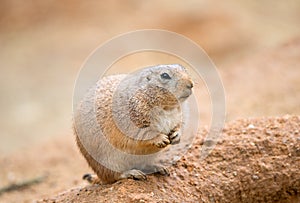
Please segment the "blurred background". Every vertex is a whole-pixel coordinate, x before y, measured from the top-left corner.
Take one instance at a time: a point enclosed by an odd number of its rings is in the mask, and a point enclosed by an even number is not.
[[[164,29],[184,35],[199,44],[213,60],[222,78],[226,94],[227,122],[235,119],[262,116],[273,116],[289,114],[300,114],[300,0],[281,1],[263,0],[258,1],[248,0],[239,1],[235,0],[222,1],[218,0],[154,0],[150,1],[136,0],[85,1],[73,0],[30,0],[26,1],[12,0],[1,0],[0,7],[0,180],[0,189],[9,185],[47,176],[41,183],[0,195],[0,202],[28,202],[53,195],[86,183],[81,180],[81,175],[91,171],[77,149],[72,132],[72,100],[73,88],[80,68],[91,52],[104,42],[118,35],[139,29]],[[176,57],[160,53],[147,52],[131,55],[117,62],[111,72],[126,72],[147,65],[162,63],[182,63]],[[201,80],[194,89],[199,93],[200,123],[201,127],[209,124],[211,118],[209,93]]]
[[[296,0],[282,1],[273,1],[269,0],[255,1],[246,0],[242,1],[233,0],[225,1],[192,0],[184,1],[163,0],[143,1],[138,0],[124,1],[113,0],[109,1],[50,0],[36,1],[2,0],[0,6],[0,110],[0,154],[6,154],[48,140],[53,137],[71,135],[72,113],[72,99],[73,87],[79,70],[86,58],[97,46],[115,36],[133,30],[150,28],[157,29],[165,29],[182,34],[196,42],[207,52],[218,68],[223,79],[227,97],[227,121],[241,117],[292,114],[299,114],[299,85],[299,68],[294,62],[272,65],[272,60],[261,54],[299,37],[300,31],[300,1]],[[137,56],[121,63],[126,69],[145,63],[156,63],[154,54],[150,56]],[[204,111],[209,103],[208,99],[203,99]],[[166,57],[163,62],[172,62],[172,57]],[[265,60],[268,65],[261,66],[259,62]],[[247,64],[257,58],[261,58],[255,62]]]

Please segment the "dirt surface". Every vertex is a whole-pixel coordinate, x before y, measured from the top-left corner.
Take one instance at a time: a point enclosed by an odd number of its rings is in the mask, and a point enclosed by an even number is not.
[[[182,159],[169,169],[171,173],[170,177],[155,176],[149,176],[147,181],[124,180],[110,185],[98,185],[82,187],[78,187],[54,197],[43,200],[39,202],[154,202],[226,202],[230,203],[251,202],[291,202],[295,195],[300,195],[300,117],[287,115],[283,117],[273,118],[247,119],[238,120],[229,124],[223,129],[222,140],[206,159],[200,160],[200,153],[204,138],[208,132],[203,128],[192,147]]]

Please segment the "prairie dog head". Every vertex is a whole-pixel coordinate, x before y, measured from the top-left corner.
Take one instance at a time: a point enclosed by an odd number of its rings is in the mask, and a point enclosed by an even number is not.
[[[166,90],[170,93],[175,96],[175,98],[181,102],[182,102],[192,94],[193,82],[184,67],[178,64],[172,64],[168,65],[160,65],[147,68],[142,71],[142,76],[143,76],[142,80],[145,80],[141,83],[144,83],[146,87],[160,87]]]
[[[183,66],[176,64],[172,64],[168,65],[159,65],[145,68],[127,75],[120,83],[114,94],[113,105],[113,112],[117,112],[116,117],[121,117],[123,115],[122,119],[117,119],[121,126],[128,126],[129,120],[124,118],[129,114],[130,121],[140,128],[148,127],[155,116],[161,109],[168,111],[173,111],[171,110],[180,108],[180,103],[184,102],[192,93],[193,83],[185,68]]]

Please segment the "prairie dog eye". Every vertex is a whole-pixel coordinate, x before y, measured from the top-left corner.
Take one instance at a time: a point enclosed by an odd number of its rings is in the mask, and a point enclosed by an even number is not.
[[[164,73],[162,73],[161,76],[162,79],[170,79],[172,78],[168,75],[170,74]]]

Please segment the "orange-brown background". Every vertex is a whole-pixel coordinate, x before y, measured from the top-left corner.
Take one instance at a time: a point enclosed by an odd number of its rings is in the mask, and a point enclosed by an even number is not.
[[[296,0],[286,1],[242,1],[232,0],[224,2],[215,0],[211,1],[204,0],[174,1],[170,0],[160,1],[115,1],[87,1],[55,0],[33,1],[3,0],[0,6],[0,93],[0,130],[0,153],[9,153],[24,147],[29,147],[51,138],[51,136],[64,136],[71,133],[72,107],[72,93],[77,74],[82,64],[86,58],[97,46],[115,36],[129,31],[148,28],[165,29],[182,34],[192,39],[205,49],[218,67],[223,78],[227,96],[227,119],[231,120],[238,117],[277,115],[286,113],[299,114],[299,69],[292,64],[287,67],[283,67],[279,65],[267,67],[239,65],[245,60],[249,62],[254,58],[260,57],[260,53],[268,50],[299,36],[300,30],[300,2]],[[128,60],[127,67],[123,67],[130,69],[130,64],[134,65],[134,60]],[[203,109],[209,103],[205,100]]]

